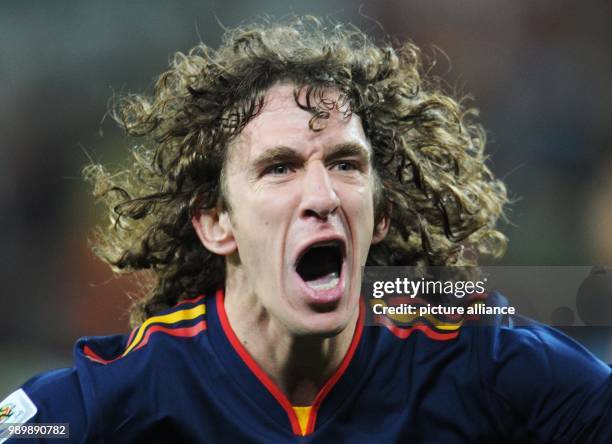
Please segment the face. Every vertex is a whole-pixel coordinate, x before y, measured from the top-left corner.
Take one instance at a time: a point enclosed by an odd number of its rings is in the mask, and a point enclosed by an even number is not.
[[[225,252],[235,258],[228,261],[228,280],[240,280],[240,288],[252,294],[264,311],[290,333],[296,335],[334,335],[343,330],[358,314],[361,268],[365,263],[371,243],[382,238],[384,229],[375,229],[373,196],[375,181],[370,159],[371,149],[364,133],[360,118],[340,110],[332,111],[329,118],[316,123],[325,127],[320,131],[312,131],[308,126],[312,115],[297,106],[294,96],[295,86],[290,84],[276,84],[266,94],[263,109],[244,129],[230,148],[226,168],[226,198],[231,209],[226,219],[226,227],[234,242],[235,250]],[[337,99],[338,93],[330,90],[328,99]]]

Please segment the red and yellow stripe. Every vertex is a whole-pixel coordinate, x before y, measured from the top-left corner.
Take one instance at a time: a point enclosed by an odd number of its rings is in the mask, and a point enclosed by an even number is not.
[[[103,364],[108,364],[122,358],[131,353],[147,345],[151,336],[155,333],[163,333],[171,336],[185,338],[192,337],[207,329],[207,325],[205,320],[201,319],[193,325],[184,327],[176,327],[180,322],[196,320],[197,318],[202,317],[206,314],[206,307],[203,302],[191,308],[187,308],[163,315],[154,316],[146,320],[143,324],[132,331],[128,340],[127,345],[123,353],[115,358],[110,360],[105,359],[96,354],[87,344],[83,348],[83,353],[91,360]],[[202,297],[192,300],[184,301],[176,306],[183,305],[188,302],[196,303],[200,301]]]
[[[385,327],[394,335],[401,339],[405,339],[418,330],[430,339],[442,341],[455,339],[459,334],[461,328],[466,320],[471,320],[478,319],[478,316],[470,315],[464,315],[459,317],[453,321],[444,320],[444,317],[440,317],[428,314],[424,315],[414,314],[403,314],[399,315],[375,315],[374,319],[376,323]],[[478,294],[470,301],[469,306],[484,305],[482,301],[487,295]],[[371,305],[375,305],[373,301],[370,301]],[[382,303],[377,301],[376,303]]]

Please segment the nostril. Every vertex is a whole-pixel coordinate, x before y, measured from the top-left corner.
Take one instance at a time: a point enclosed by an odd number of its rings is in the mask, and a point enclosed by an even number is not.
[[[304,211],[304,215],[307,217],[318,217],[318,215],[314,210],[308,209]]]
[[[313,217],[314,218],[326,220],[329,215],[334,213],[335,209],[334,207],[333,209],[329,210],[323,210],[305,209],[303,213],[303,215],[307,218]]]

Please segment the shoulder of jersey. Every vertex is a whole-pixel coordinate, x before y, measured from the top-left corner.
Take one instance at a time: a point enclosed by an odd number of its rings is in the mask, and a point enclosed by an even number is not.
[[[207,299],[204,295],[196,298],[181,301],[175,306],[147,319],[143,324],[133,329],[129,336],[90,337],[81,339],[77,344],[77,353],[81,353],[87,360],[98,364],[107,365],[123,359],[141,350],[151,349],[153,343],[163,338],[170,338],[178,341],[196,337],[207,329],[206,314],[206,303]]]

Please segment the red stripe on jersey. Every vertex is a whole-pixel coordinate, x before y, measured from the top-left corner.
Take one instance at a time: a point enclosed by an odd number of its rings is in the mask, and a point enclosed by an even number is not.
[[[416,324],[408,328],[399,327],[391,322],[387,317],[383,317],[378,321],[381,324],[397,337],[401,339],[406,339],[415,331],[420,331],[428,337],[428,338],[442,341],[455,339],[459,333],[459,329],[451,332],[439,332],[425,324]]]
[[[228,340],[236,352],[257,378],[267,389],[273,396],[285,411],[287,413],[292,430],[295,435],[302,436],[301,430],[297,416],[291,404],[285,395],[259,366],[240,342],[230,325],[225,310],[223,301],[224,297],[223,289],[219,289],[216,294],[216,300],[218,316],[222,327]]]
[[[174,307],[176,307],[187,304],[194,304],[200,302],[203,298],[204,300],[205,295],[203,295],[190,299],[186,299],[179,302],[174,305]]]
[[[153,325],[149,328],[147,330],[143,339],[139,345],[130,351],[132,352],[140,348],[145,346],[148,342],[151,335],[156,332],[160,332],[165,333],[171,336],[186,338],[195,336],[206,329],[207,327],[206,321],[203,320],[192,326],[180,328],[170,328],[159,325]],[[83,348],[83,353],[92,361],[105,365],[109,364],[123,357],[123,355],[110,360],[106,360],[98,355],[86,344]]]
[[[135,327],[130,334],[130,335],[126,343],[128,347],[130,345],[135,335],[139,328],[140,327]]]
[[[324,385],[316,396],[312,406],[305,434],[307,435],[313,432],[315,427],[318,410],[324,399],[344,373],[348,367],[354,355],[362,335],[364,323],[365,309],[363,300],[360,299],[359,315],[351,343],[348,350],[339,367]]]
[[[224,291],[221,289],[216,292],[216,302],[219,319],[226,336],[234,349],[243,361],[258,379],[268,390],[285,411],[288,417],[293,433],[298,436],[302,436],[301,428],[296,414],[291,403],[282,391],[256,362],[250,355],[239,340],[230,326],[224,306]],[[363,328],[363,321],[365,309],[363,303],[360,306],[359,316],[354,334],[348,350],[339,367],[324,385],[318,393],[315,398],[309,418],[306,430],[306,435],[313,432],[316,420],[317,411],[323,400],[343,374],[348,366],[354,354],[362,334]]]
[[[140,348],[145,346],[148,342],[151,335],[156,332],[162,332],[167,334],[171,336],[187,338],[188,337],[192,337],[205,330],[206,330],[207,326],[206,321],[203,320],[192,326],[180,328],[172,328],[166,327],[162,325],[153,325],[147,329],[145,335],[140,344],[131,350],[130,353]]]
[[[113,362],[120,358],[121,356],[117,358],[111,360],[107,360],[101,357],[94,352],[88,345],[84,345],[83,349],[83,353],[87,356],[89,360],[105,365]]]

